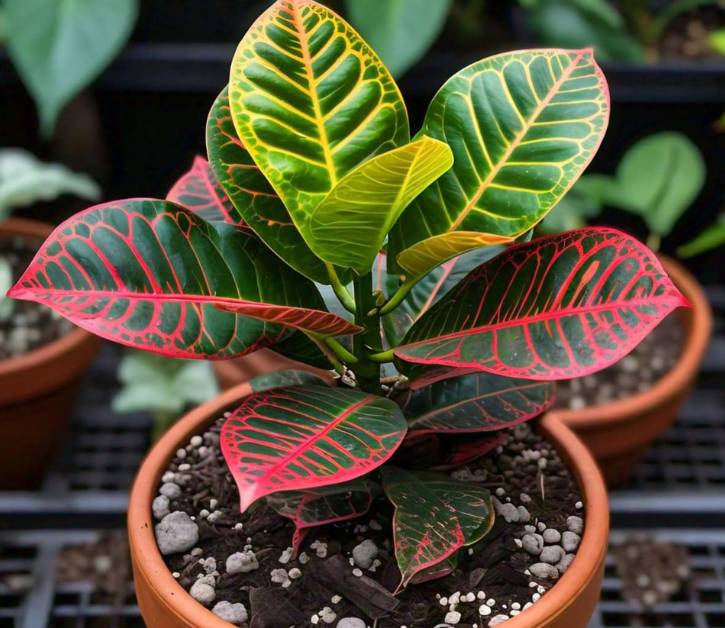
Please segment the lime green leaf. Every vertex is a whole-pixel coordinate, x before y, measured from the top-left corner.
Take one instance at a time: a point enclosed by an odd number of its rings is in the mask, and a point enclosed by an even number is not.
[[[708,37],[708,42],[711,48],[719,54],[725,56],[725,29],[720,29],[710,33]]]
[[[716,223],[708,227],[693,240],[677,249],[677,254],[681,257],[687,258],[695,256],[721,246],[725,245],[725,214],[721,214]]]
[[[239,137],[286,206],[293,221],[306,240],[310,239],[308,220],[312,212],[345,175],[369,158],[407,143],[409,136],[407,113],[397,86],[382,62],[352,28],[333,12],[312,0],[278,0],[255,22],[239,45],[232,64],[229,93],[232,116]]]
[[[381,2],[346,0],[346,11],[352,23],[380,56],[394,76],[401,76],[424,55],[439,35],[442,30],[451,7],[452,0],[388,0]]]
[[[38,105],[42,131],[45,136],[51,135],[60,111],[78,93],[95,79],[120,51],[129,37],[138,13],[138,0],[59,0],[52,2],[45,0],[5,0],[6,35],[9,54],[25,84]]]
[[[391,231],[388,250],[393,262],[407,249],[424,240],[456,232],[483,233],[514,238],[528,231],[548,213],[576,181],[596,152],[608,124],[609,102],[606,81],[590,50],[569,51],[544,49],[522,51],[493,56],[471,65],[452,77],[436,95],[426,115],[422,133],[450,144],[455,160],[453,167],[418,197]]]
[[[385,237],[403,211],[415,197],[452,166],[453,158],[450,148],[444,143],[424,136],[416,141],[373,158],[362,164],[343,178],[311,215],[309,231],[312,248],[322,259],[340,266],[352,268],[361,275],[369,271],[384,243]]]
[[[34,202],[52,200],[64,194],[71,194],[89,200],[97,200],[101,194],[100,188],[89,176],[73,172],[63,165],[55,163],[43,163],[23,149],[0,149],[0,219],[9,214],[12,209],[33,204]]]
[[[706,173],[704,159],[696,146],[684,135],[673,132],[664,132],[648,136],[631,147],[624,156],[617,167],[615,184],[608,187],[605,201],[609,204],[642,216],[651,231],[660,236],[668,235],[677,221],[699,194],[704,184]]]

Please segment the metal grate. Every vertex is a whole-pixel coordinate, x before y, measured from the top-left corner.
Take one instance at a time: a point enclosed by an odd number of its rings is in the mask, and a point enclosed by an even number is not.
[[[655,541],[673,543],[686,548],[692,575],[688,584],[668,601],[657,605],[652,610],[646,610],[635,603],[625,600],[622,594],[622,583],[618,576],[611,553],[607,559],[602,595],[595,616],[590,624],[590,628],[712,628],[725,626],[725,531],[677,530],[649,530],[645,532]],[[611,544],[623,543],[631,532],[613,531],[611,538]]]

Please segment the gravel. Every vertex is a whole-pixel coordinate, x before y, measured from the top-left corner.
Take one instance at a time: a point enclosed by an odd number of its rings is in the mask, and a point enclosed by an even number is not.
[[[163,555],[167,555],[186,551],[192,548],[199,540],[199,532],[197,524],[191,520],[188,514],[182,511],[176,511],[165,516],[155,527],[156,540],[160,551]]]
[[[227,601],[220,601],[212,608],[212,612],[221,619],[235,625],[239,625],[247,621],[248,617],[248,613],[245,606],[240,603],[235,603],[233,604]]]

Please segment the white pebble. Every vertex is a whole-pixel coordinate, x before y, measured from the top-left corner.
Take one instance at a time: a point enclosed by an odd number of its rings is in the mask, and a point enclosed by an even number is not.
[[[214,587],[207,583],[200,580],[197,580],[192,586],[189,592],[192,598],[204,605],[207,606],[215,599],[216,595]]]
[[[556,565],[563,557],[565,553],[561,546],[556,545],[552,545],[544,548],[541,553],[539,557],[542,562],[547,563],[551,565]]]
[[[152,505],[152,511],[154,518],[159,520],[166,516],[170,511],[170,502],[168,497],[164,495],[159,495],[153,500]]]
[[[343,598],[339,595],[333,595],[331,599],[331,602],[334,604],[338,604],[342,599]]]
[[[509,617],[506,615],[499,614],[494,617],[489,621],[488,626],[490,627],[497,626],[507,621],[508,621]]]
[[[581,501],[577,501],[575,504],[575,508],[578,510],[580,510],[583,508],[583,504]]]
[[[368,569],[372,565],[373,561],[378,555],[378,549],[376,544],[370,539],[366,539],[352,549],[352,555],[356,565],[364,569]]]
[[[445,615],[444,621],[449,624],[454,625],[458,624],[461,618],[461,613],[456,611],[450,611]]]
[[[548,579],[556,579],[559,577],[559,573],[557,569],[552,565],[542,562],[533,564],[529,568],[533,575],[539,578]]]
[[[583,531],[583,518],[576,516],[571,516],[567,518],[567,526],[568,530],[576,534],[582,535],[581,534]]]
[[[478,611],[480,616],[487,616],[491,614],[492,612],[490,607],[485,604],[481,604],[483,605],[480,605]]]
[[[320,617],[325,624],[330,624],[334,622],[336,618],[336,613],[329,607],[325,607],[318,613]]]
[[[182,491],[178,484],[172,482],[168,482],[163,484],[159,490],[160,494],[170,499],[176,498],[180,496]]]
[[[199,538],[198,527],[189,517],[188,514],[182,511],[177,511],[167,514],[155,527],[155,533],[158,547],[160,552],[164,555],[183,552],[188,550],[196,544]]]
[[[352,570],[352,574],[357,577],[361,577],[363,574],[363,572],[358,568],[356,568]]]
[[[233,604],[227,601],[220,601],[212,608],[212,612],[221,619],[235,625],[239,625],[247,621],[248,617],[247,611],[244,605],[240,603],[235,603]]]
[[[561,538],[561,533],[557,530],[553,528],[547,528],[543,533],[543,539],[546,544],[556,544],[560,542]]]
[[[544,546],[544,538],[539,534],[527,534],[522,537],[522,546],[524,550],[531,555],[538,556],[541,552]]]
[[[355,617],[347,617],[343,618],[337,623],[336,628],[366,628],[366,623],[362,619]]]
[[[273,569],[270,573],[270,578],[273,583],[279,584],[286,588],[290,585],[290,580],[287,571],[284,569]]]
[[[565,531],[562,535],[562,546],[567,553],[572,553],[576,551],[579,546],[581,539],[579,535],[573,532],[569,531]]]
[[[288,564],[291,559],[292,554],[293,552],[293,548],[289,547],[283,551],[278,560],[279,563],[284,564]]]
[[[301,577],[302,573],[300,569],[295,567],[295,568],[290,569],[288,573],[290,579],[297,579]]]
[[[190,440],[190,445],[195,448],[201,446],[203,442],[203,438],[198,435],[194,435]]]

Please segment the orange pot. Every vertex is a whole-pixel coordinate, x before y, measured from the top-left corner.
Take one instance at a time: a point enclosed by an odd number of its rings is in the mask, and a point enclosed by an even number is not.
[[[225,390],[246,382],[258,376],[289,369],[304,370],[317,374],[326,379],[329,378],[329,372],[287,358],[268,349],[261,349],[249,355],[232,360],[218,361],[212,362],[221,388]]]
[[[248,384],[242,384],[189,413],[167,432],[151,451],[142,465],[131,492],[128,516],[128,528],[137,599],[145,622],[155,628],[229,628],[229,624],[221,620],[191,597],[171,575],[158,550],[154,536],[151,503],[157,492],[161,476],[180,446],[201,431],[252,390]],[[557,583],[539,602],[506,623],[507,628],[584,628],[592,615],[600,593],[608,533],[608,504],[605,486],[596,464],[584,446],[566,426],[550,415],[538,422],[541,433],[553,444],[572,470],[583,493],[586,511],[586,527],[576,558],[568,570]]]
[[[81,376],[100,348],[101,340],[81,329],[75,329],[62,337],[26,354],[0,361],[0,424],[2,431],[0,442],[0,489],[26,489],[35,486],[42,478],[64,433]],[[52,227],[43,223],[22,219],[12,218],[0,223],[0,236],[17,235],[44,239],[52,232]]]
[[[704,292],[694,277],[680,263],[662,256],[661,261],[668,274],[692,305],[690,309],[678,309],[673,315],[679,317],[685,330],[683,351],[675,366],[651,388],[645,392],[602,405],[586,407],[580,410],[560,409],[550,412],[568,425],[588,447],[600,465],[609,486],[620,484],[628,480],[635,465],[656,437],[671,426],[689,393],[708,345],[712,327],[712,313]]]

